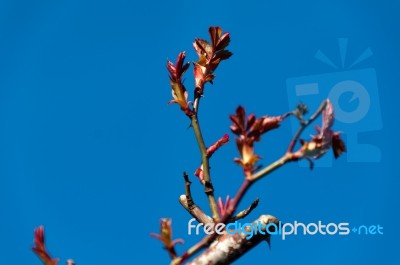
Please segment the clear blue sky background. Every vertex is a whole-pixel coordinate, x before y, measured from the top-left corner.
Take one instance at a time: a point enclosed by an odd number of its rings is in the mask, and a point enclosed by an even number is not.
[[[46,226],[48,249],[61,259],[74,258],[78,264],[167,264],[170,260],[158,241],[149,237],[149,232],[158,232],[160,217],[173,217],[174,236],[185,238],[186,244],[177,248],[181,252],[200,238],[187,236],[187,222],[190,218],[176,200],[183,191],[181,171],[193,172],[199,163],[198,150],[187,120],[178,110],[178,106],[166,106],[171,97],[165,62],[167,58],[175,60],[177,53],[185,49],[190,60],[196,60],[191,44],[195,36],[208,38],[207,30],[210,25],[219,25],[232,34],[230,49],[235,55],[219,67],[214,86],[207,86],[201,116],[205,139],[210,144],[229,130],[228,116],[239,103],[259,115],[277,115],[291,109],[286,83],[289,78],[332,73],[340,80],[343,69],[335,69],[315,59],[314,55],[319,48],[335,63],[340,65],[340,56],[336,38],[348,38],[347,59],[352,62],[369,46],[374,55],[351,69],[375,68],[379,96],[370,100],[380,103],[380,115],[367,122],[383,124],[379,130],[366,131],[355,123],[350,131],[360,131],[359,141],[377,146],[382,154],[378,163],[349,163],[345,155],[328,167],[317,168],[313,171],[291,164],[258,183],[247,195],[241,207],[245,206],[258,195],[262,202],[248,220],[254,219],[264,213],[272,214],[285,221],[349,222],[353,226],[381,224],[385,235],[333,237],[303,236],[291,237],[284,241],[274,236],[271,250],[263,243],[235,264],[400,264],[398,252],[399,166],[398,111],[400,58],[399,19],[400,6],[398,1],[242,1],[74,1],[15,1],[0,1],[0,265],[41,264],[30,250],[34,227],[42,224]],[[242,180],[241,170],[231,160],[238,154],[231,143],[212,158],[212,170],[217,196],[233,195]],[[265,138],[265,143],[258,148],[265,164],[281,156],[292,133],[289,121]],[[207,205],[201,189],[194,180],[193,191],[196,201],[207,210]],[[191,92],[193,84],[190,69],[185,82]]]

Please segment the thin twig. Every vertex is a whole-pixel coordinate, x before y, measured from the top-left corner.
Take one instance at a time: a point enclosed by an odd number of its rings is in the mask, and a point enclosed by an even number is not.
[[[248,215],[257,207],[259,202],[259,198],[256,198],[251,204],[249,207],[242,211],[237,214],[234,218],[234,220],[237,220],[242,219],[246,217]]]
[[[190,210],[194,207],[194,203],[191,195],[191,191],[190,187],[191,185],[191,181],[190,181],[187,173],[185,171],[183,174],[185,185],[185,195],[186,193],[187,206],[189,209]]]
[[[213,222],[212,218],[205,214],[203,210],[200,209],[194,202],[192,198],[190,186],[191,186],[191,182],[187,173],[185,172],[184,171],[183,175],[185,183],[185,195],[181,195],[179,199],[179,201],[184,208],[199,222],[203,223],[204,224],[211,223]]]
[[[292,139],[287,150],[287,153],[289,153],[293,152],[294,147],[300,136],[306,127],[316,119],[322,112],[326,107],[327,103],[327,100],[324,100],[321,104],[318,109],[308,120],[304,121],[305,120],[300,120],[300,126],[299,128]]]
[[[210,174],[209,159],[207,154],[207,150],[201,131],[196,111],[195,114],[191,116],[191,120],[195,135],[197,140],[201,155],[203,167],[203,178],[204,182],[203,183],[204,189],[208,199],[212,215],[214,221],[218,221],[220,217],[218,211],[217,204],[214,195],[214,191],[211,180]]]
[[[271,173],[285,164],[290,161],[294,159],[292,155],[292,153],[287,153],[279,159],[272,163],[268,166],[259,171],[252,175],[247,178],[252,182],[256,182],[255,181],[260,179],[266,175]]]

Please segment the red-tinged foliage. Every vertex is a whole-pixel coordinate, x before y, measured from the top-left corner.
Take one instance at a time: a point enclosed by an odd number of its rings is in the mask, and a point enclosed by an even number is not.
[[[335,159],[336,159],[344,152],[346,152],[346,147],[344,142],[340,137],[340,133],[334,133],[332,137],[332,148],[334,155]]]
[[[258,118],[253,114],[250,114],[246,119],[246,113],[245,109],[241,105],[236,109],[236,113],[234,115],[230,115],[230,118],[233,123],[230,128],[233,133],[237,135],[236,141],[238,150],[242,158],[236,158],[234,161],[243,167],[246,176],[252,173],[255,169],[255,165],[260,158],[261,157],[254,153],[254,143],[261,140],[261,136],[271,130],[279,127],[280,123],[284,118],[283,116],[269,117],[271,116],[265,116]]]
[[[152,233],[150,235],[160,240],[163,244],[166,250],[170,251],[169,252],[173,251],[175,245],[179,243],[179,244],[183,244],[185,242],[181,239],[172,240],[172,220],[169,218],[162,218],[160,221],[160,234]]]
[[[225,201],[226,202],[223,202],[221,197],[219,197],[218,202],[218,206],[219,214],[222,216],[224,216],[227,211],[228,208],[231,201],[230,197],[231,196],[227,195]]]
[[[168,61],[167,64],[167,68],[170,74],[170,79],[175,82],[180,82],[182,81],[182,77],[183,75],[189,67],[190,65],[190,63],[188,62],[184,64],[185,54],[185,52],[182,52],[178,54],[178,56],[175,65],[172,62]]]
[[[45,240],[44,227],[40,226],[34,230],[34,247],[32,247],[33,252],[37,255],[44,265],[57,265],[57,264],[59,260],[58,258],[53,259],[50,255],[46,249],[45,244]]]
[[[205,83],[209,82],[212,84],[215,77],[214,73],[220,62],[229,58],[232,54],[231,52],[224,49],[229,45],[230,41],[229,33],[222,34],[222,29],[219,27],[210,27],[209,30],[211,44],[207,41],[202,39],[196,38],[193,45],[199,57],[198,61],[194,63],[194,72],[195,86],[194,95],[196,100],[203,95]],[[184,63],[185,57],[185,52],[180,52],[174,65],[171,61],[167,61],[167,68],[169,72],[170,82],[172,89],[172,95],[173,99],[168,102],[171,103],[177,103],[185,114],[189,117],[191,117],[195,114],[196,110],[191,108],[188,99],[188,94],[184,85],[182,77],[189,67],[190,63]]]
[[[323,155],[331,148],[332,148],[335,158],[338,158],[342,153],[346,151],[345,145],[343,141],[340,137],[341,132],[335,132],[331,129],[334,123],[334,111],[332,103],[327,99],[327,104],[325,108],[322,113],[322,123],[321,127],[315,126],[317,133],[309,142],[302,141],[304,153],[305,157],[311,157],[315,159],[319,158]]]
[[[222,34],[222,29],[219,27],[210,27],[209,32],[211,41],[211,45],[208,41],[202,39],[196,38],[193,45],[199,57],[198,61],[194,65],[195,87],[196,85],[195,94],[197,97],[202,96],[204,92],[204,85],[208,82],[212,83],[215,77],[214,72],[217,68],[220,62],[229,58],[233,55],[231,52],[224,49],[229,45],[230,41],[230,34],[226,33]]]
[[[170,74],[170,84],[172,89],[172,93],[173,99],[168,103],[177,103],[180,107],[183,112],[188,116],[192,116],[192,111],[189,106],[188,98],[188,94],[182,80],[183,75],[190,66],[190,62],[184,63],[185,56],[185,52],[180,52],[174,65],[171,61],[167,61],[167,68]]]
[[[279,127],[280,123],[284,118],[283,116],[265,116],[258,118],[253,114],[251,114],[246,118],[246,113],[245,109],[240,105],[236,110],[236,114],[230,116],[230,118],[233,123],[230,128],[233,133],[237,135],[240,139],[245,138],[248,145],[252,146],[254,142],[260,141],[262,135],[267,132],[271,130]]]

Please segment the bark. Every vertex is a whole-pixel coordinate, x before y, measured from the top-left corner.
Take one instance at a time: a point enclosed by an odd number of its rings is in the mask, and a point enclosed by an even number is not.
[[[246,239],[246,234],[243,233],[241,234],[236,233],[232,235],[230,234],[225,234],[219,237],[202,253],[193,260],[186,265],[219,265],[228,264],[232,263],[261,242],[265,240],[269,245],[270,236],[267,232],[265,235],[258,233],[249,239]],[[263,215],[253,222],[253,225],[259,221],[261,224],[266,225],[270,223],[274,223],[278,226],[278,219],[270,215]],[[261,230],[265,232],[265,228]]]

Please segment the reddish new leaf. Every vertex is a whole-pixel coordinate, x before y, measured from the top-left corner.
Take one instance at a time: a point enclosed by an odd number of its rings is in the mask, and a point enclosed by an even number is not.
[[[242,166],[246,176],[254,172],[256,169],[255,165],[260,158],[260,156],[256,155],[254,151],[254,142],[257,142],[261,140],[261,136],[269,131],[278,127],[285,116],[279,116],[275,117],[265,116],[258,118],[253,114],[250,114],[246,119],[246,111],[241,105],[236,109],[236,113],[230,116],[230,118],[233,123],[230,127],[233,133],[237,135],[236,142],[238,150],[242,158],[236,158],[234,161]]]
[[[193,42],[193,47],[194,47],[199,57],[205,57],[208,59],[210,59],[213,52],[212,46],[205,40],[197,38],[196,37],[194,44]]]
[[[185,56],[185,52],[180,52],[174,65],[171,61],[167,61],[167,68],[170,74],[170,83],[172,90],[172,97],[174,98],[167,103],[175,103],[179,104],[181,109],[187,116],[191,116],[192,112],[189,106],[188,99],[187,101],[188,94],[184,85],[183,86],[182,77],[188,68],[190,64],[190,62],[184,63]]]
[[[230,37],[229,33],[224,33],[219,39],[217,44],[216,46],[216,50],[221,50],[225,48],[229,45],[230,41]]]
[[[180,239],[172,240],[172,220],[169,218],[162,218],[160,221],[160,234],[152,233],[150,235],[158,239],[163,243],[165,248],[169,251],[173,249],[176,244],[182,244],[184,243],[182,239]]]
[[[228,209],[229,205],[231,201],[230,197],[231,196],[227,195],[225,201],[226,202],[223,202],[221,197],[218,198],[218,210],[221,216],[224,216]]]
[[[338,133],[334,133],[332,139],[332,148],[334,155],[335,159],[339,157],[343,152],[346,152],[346,147],[344,141],[340,138],[340,134]]]
[[[307,157],[313,157],[314,159],[318,159],[323,155],[331,148],[332,148],[335,158],[339,157],[342,153],[346,151],[345,145],[343,141],[340,137],[340,132],[333,132],[332,128],[334,121],[334,111],[332,103],[328,99],[326,106],[322,113],[322,127],[315,126],[317,133],[315,136],[313,136],[310,142],[303,142],[304,155]]]
[[[230,41],[229,33],[224,33],[222,36],[222,29],[219,27],[210,27],[209,31],[211,43],[205,40],[198,38],[195,39],[193,45],[199,58],[195,66],[194,72],[196,85],[195,92],[195,97],[201,97],[204,92],[204,87],[207,82],[209,82],[212,84],[215,77],[214,72],[217,68],[220,62],[227,59],[232,56],[231,52],[225,49],[228,45]]]
[[[45,240],[44,227],[40,226],[34,230],[34,247],[32,247],[33,252],[37,255],[44,265],[57,265],[57,264],[59,260],[58,258],[54,259],[52,258],[46,249],[45,244]]]

